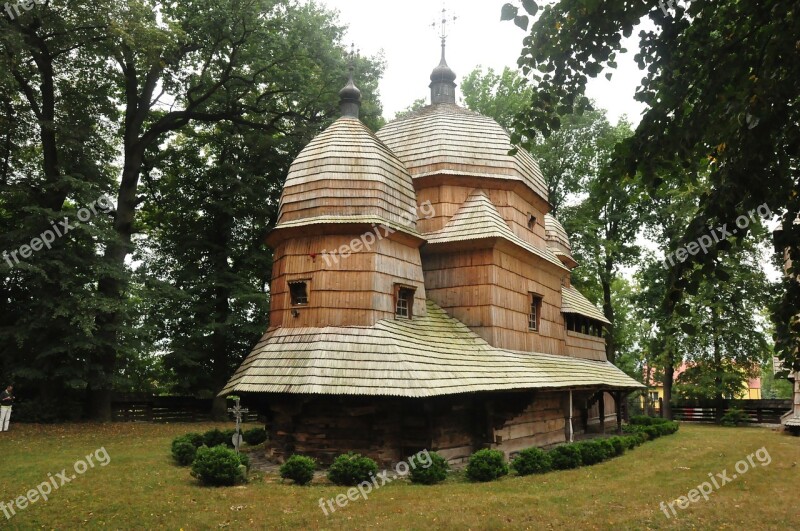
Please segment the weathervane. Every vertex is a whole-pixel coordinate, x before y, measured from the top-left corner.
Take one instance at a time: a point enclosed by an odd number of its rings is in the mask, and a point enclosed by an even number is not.
[[[457,16],[453,15],[448,17],[447,11],[445,7],[443,7],[441,13],[442,12],[441,21],[434,21],[431,26],[435,30],[439,30],[442,45],[444,48],[447,36],[447,23],[453,23],[457,20]]]

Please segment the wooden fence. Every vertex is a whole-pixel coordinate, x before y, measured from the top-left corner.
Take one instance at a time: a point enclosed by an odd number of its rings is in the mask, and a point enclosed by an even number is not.
[[[722,414],[734,408],[743,410],[747,415],[751,423],[780,424],[780,417],[792,409],[792,400],[776,400],[725,400],[722,409]],[[686,400],[675,402],[672,406],[673,415],[676,420],[695,422],[714,422],[717,417],[717,405],[715,401],[705,400]]]
[[[200,399],[192,397],[159,396],[147,397],[127,396],[129,397],[118,397],[112,400],[112,420],[116,422],[154,422],[158,423],[179,422],[202,422],[211,420],[212,399]],[[244,422],[258,422],[258,412],[252,410],[245,415]],[[248,405],[243,403],[244,408]]]

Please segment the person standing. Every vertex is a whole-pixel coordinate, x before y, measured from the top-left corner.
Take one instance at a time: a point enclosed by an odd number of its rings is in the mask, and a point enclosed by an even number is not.
[[[13,401],[14,397],[13,394],[13,386],[9,385],[0,395],[0,431],[8,431]]]

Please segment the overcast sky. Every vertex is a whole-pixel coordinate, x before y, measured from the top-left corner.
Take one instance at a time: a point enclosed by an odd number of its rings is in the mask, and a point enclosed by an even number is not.
[[[318,0],[324,4],[340,12],[340,22],[349,27],[345,42],[354,42],[364,55],[373,55],[382,50],[388,63],[380,88],[385,117],[389,119],[419,98],[429,99],[429,75],[439,61],[440,49],[438,34],[430,25],[441,17],[441,2],[426,0],[409,0],[395,3],[360,0]],[[480,65],[500,71],[506,66],[515,68],[525,33],[511,23],[500,21],[501,6],[508,0],[470,0],[458,2],[448,2],[448,8],[459,18],[448,30],[447,62],[458,76],[457,83],[476,66]],[[603,76],[592,81],[589,87],[589,96],[608,111],[610,119],[614,122],[625,113],[632,122],[638,123],[643,106],[633,99],[634,91],[642,76],[632,59],[638,39],[634,33],[628,46],[629,53],[618,59],[618,68],[610,82]]]

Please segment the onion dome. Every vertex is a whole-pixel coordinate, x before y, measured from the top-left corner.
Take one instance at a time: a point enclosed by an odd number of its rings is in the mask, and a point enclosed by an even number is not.
[[[342,116],[307,145],[291,164],[280,200],[277,229],[317,224],[382,224],[416,235],[415,221],[416,197],[411,178],[401,161],[358,118],[362,94],[353,81],[354,53],[350,54],[348,83],[339,93]]]
[[[577,267],[577,263],[572,256],[571,251],[571,245],[567,233],[562,225],[555,217],[548,213],[545,216],[545,223],[547,246],[564,264],[571,268]]]
[[[446,103],[455,104],[456,73],[447,65],[445,57],[445,44],[443,39],[441,57],[439,65],[433,69],[430,78],[431,82],[429,86],[431,90],[431,103],[434,104]]]
[[[411,178],[400,160],[364,125],[355,117],[343,116],[310,142],[299,154],[290,167],[281,197],[277,228],[318,223],[381,223],[416,234],[415,224],[410,222],[411,214],[416,213],[416,197]]]
[[[355,118],[359,117],[360,108],[362,99],[362,95],[360,90],[354,83],[353,77],[354,67],[352,58],[349,65],[349,70],[348,83],[339,91],[341,115]]]
[[[521,181],[547,204],[548,200],[547,188],[537,163],[527,151],[519,149],[514,156],[508,154],[514,147],[507,132],[494,120],[450,103],[441,103],[426,107],[388,124],[378,131],[377,135],[400,159],[414,178],[441,174],[465,177],[483,177]]]

